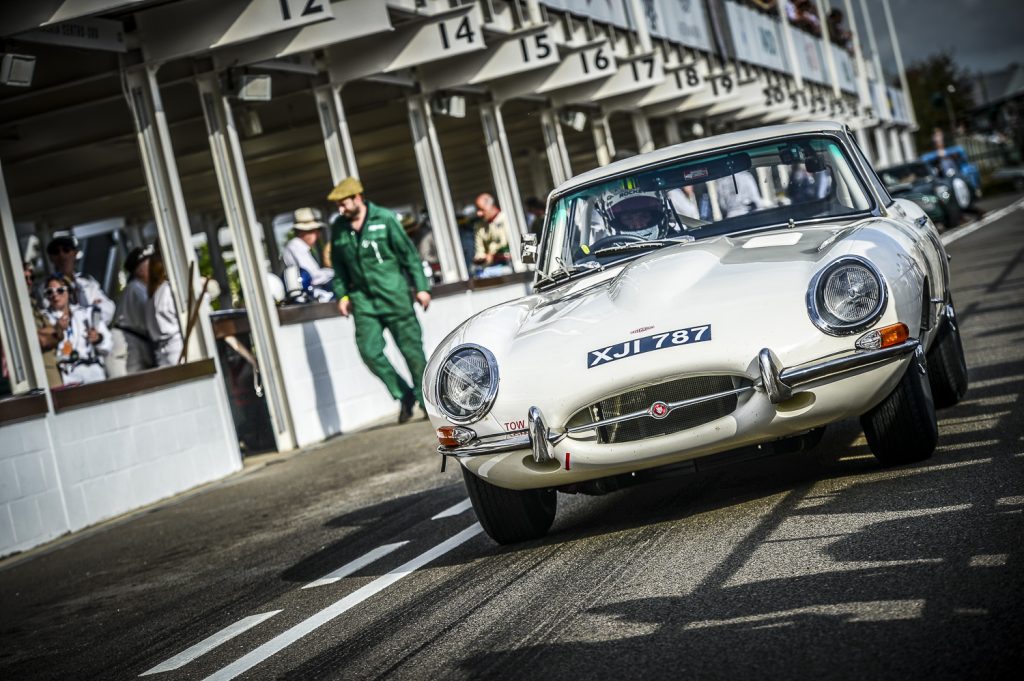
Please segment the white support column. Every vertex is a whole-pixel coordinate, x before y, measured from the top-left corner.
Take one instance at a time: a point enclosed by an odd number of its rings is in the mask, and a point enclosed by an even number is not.
[[[557,186],[569,179],[572,175],[570,160],[556,109],[546,109],[541,112],[541,120],[542,130],[545,142],[545,148],[554,185]]]
[[[126,69],[124,73],[128,89],[128,102],[135,125],[138,146],[151,202],[162,254],[176,305],[181,328],[184,333],[188,320],[188,305],[189,291],[199,291],[199,273],[198,258],[191,246],[191,226],[185,205],[175,158],[157,79],[157,66],[140,66]],[[210,312],[205,301],[200,316],[202,323],[191,336],[187,356],[192,359],[216,355],[212,329],[208,322]],[[190,266],[193,266],[193,277],[189,276]]]
[[[854,61],[857,74],[857,80],[858,96],[860,100],[861,107],[870,106],[871,101],[868,86],[866,69],[866,65],[864,61],[859,31],[856,22],[852,4],[852,0],[844,0],[845,9],[851,33],[854,52]]]
[[[14,221],[2,169],[0,165],[0,258],[0,336],[8,369],[12,394],[19,394],[46,386],[46,376],[38,343],[30,300],[30,294],[24,276],[23,264]]]
[[[888,129],[889,154],[893,164],[899,164],[905,162],[898,129],[895,126]]]
[[[837,71],[834,58],[831,47],[831,38],[829,34],[825,19],[826,15],[822,0],[815,0],[817,11],[822,23],[822,36],[824,48],[826,65],[828,70],[833,93],[833,96],[838,99],[841,97],[841,91],[839,85]]]
[[[776,2],[780,19],[781,28],[787,56],[797,90],[803,90],[803,80],[799,62],[797,61],[795,45],[792,35],[792,29],[786,15],[785,2]]]
[[[895,29],[890,7],[889,0],[883,0],[883,7],[895,59],[901,86],[906,104],[909,121],[914,128],[917,128],[916,116],[910,94],[908,82],[897,34]]]
[[[436,243],[443,281],[447,283],[467,280],[469,275],[463,256],[458,230],[457,217],[448,183],[446,169],[427,97],[423,95],[409,97],[407,102],[411,132],[420,179]]]
[[[222,92],[218,73],[205,73],[196,78],[207,127],[209,144],[227,222],[233,238],[240,279],[250,325],[250,334],[266,395],[266,399],[278,450],[285,451],[296,447],[289,401],[284,382],[277,339],[279,324],[276,307],[266,284],[266,275],[269,271],[263,240],[263,232],[256,219],[252,196],[240,144],[229,100]]]
[[[908,161],[915,160],[918,156],[915,145],[913,136],[908,128],[904,128],[900,134],[902,145],[904,158]]]
[[[771,172],[771,168],[762,166],[755,169],[756,174],[761,196],[765,203],[770,206],[774,206],[776,202],[776,198],[772,181]]]
[[[531,188],[534,196],[544,202],[551,189],[549,182],[548,173],[541,153],[537,149],[531,148],[528,152],[528,160],[530,175]]]
[[[314,89],[314,94],[328,161],[333,183],[337,184],[347,176],[358,177],[358,171],[348,124],[340,94],[341,86],[332,84],[320,86]]]
[[[668,145],[674,145],[682,142],[682,137],[678,122],[674,117],[669,117],[664,119],[665,121],[665,134]]]
[[[631,114],[631,121],[637,141],[639,153],[645,153],[655,150],[655,145],[649,122],[642,112],[636,111]]]
[[[508,241],[514,271],[524,271],[526,268],[521,259],[521,236],[526,230],[525,212],[517,183],[510,149],[502,117],[500,104],[489,102],[480,104],[480,111],[485,141],[498,200],[502,210],[508,218],[509,230]]]
[[[603,114],[594,118],[592,122],[592,133],[594,141],[598,164],[600,166],[606,166],[612,162],[616,153],[613,136],[610,127],[608,114]]]
[[[874,140],[876,152],[875,166],[883,168],[892,165],[887,148],[887,142],[883,125],[877,125],[873,130]]]
[[[855,130],[855,134],[858,144],[863,152],[868,161],[874,165],[876,164],[875,155],[873,154],[866,127],[859,127]]]

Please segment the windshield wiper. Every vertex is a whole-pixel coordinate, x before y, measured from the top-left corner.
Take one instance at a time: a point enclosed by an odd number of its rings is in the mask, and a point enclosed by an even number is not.
[[[568,269],[559,257],[556,261],[560,268],[549,275],[541,274],[539,284],[549,283],[554,284],[565,282],[582,275],[603,270],[605,266],[594,261],[585,261],[576,266]]]
[[[683,239],[668,239],[634,242],[628,242],[606,247],[592,252],[591,255],[595,256],[640,250],[645,250],[651,248],[659,248],[671,245],[677,245],[681,243],[687,243],[693,240],[692,236],[689,240]]]

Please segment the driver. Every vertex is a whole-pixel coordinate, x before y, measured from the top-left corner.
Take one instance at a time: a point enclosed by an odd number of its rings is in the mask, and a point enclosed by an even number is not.
[[[660,238],[664,221],[664,207],[662,203],[657,197],[643,194],[635,194],[623,198],[609,208],[610,226],[615,233],[626,235],[633,235],[644,240],[651,240]]]

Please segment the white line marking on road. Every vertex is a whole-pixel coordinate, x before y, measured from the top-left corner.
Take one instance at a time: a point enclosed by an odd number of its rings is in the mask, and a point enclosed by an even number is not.
[[[224,643],[252,628],[280,612],[282,610],[275,610],[269,612],[247,617],[227,627],[160,664],[144,672],[139,676],[144,676],[161,673],[177,669]]]
[[[302,589],[307,589],[334,583],[385,556],[410,542],[403,541],[390,544],[383,545],[352,561],[314,581],[302,587]]]
[[[987,225],[1024,206],[1024,198],[1017,201],[1001,209],[995,211],[974,222],[946,234],[941,237],[942,245],[948,245],[978,230]]]
[[[471,499],[467,499],[433,516],[430,520],[435,520],[458,515],[468,510],[471,506]]]
[[[479,523],[475,523],[463,531],[411,560],[387,574],[380,577],[292,627],[254,650],[206,678],[205,681],[228,681],[237,677],[303,637],[432,561],[457,547],[483,531]]]

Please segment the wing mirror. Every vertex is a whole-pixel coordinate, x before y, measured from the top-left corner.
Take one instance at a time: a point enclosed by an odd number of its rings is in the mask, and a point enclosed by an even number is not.
[[[528,233],[521,236],[521,259],[524,264],[536,264],[538,251],[537,234]]]

